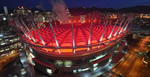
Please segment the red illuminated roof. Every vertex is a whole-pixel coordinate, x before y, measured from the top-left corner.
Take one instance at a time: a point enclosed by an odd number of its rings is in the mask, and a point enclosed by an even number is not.
[[[53,27],[54,29],[57,40],[60,47],[72,47],[73,44],[72,43],[73,40],[72,35],[72,26],[70,25],[62,25],[60,26],[55,26]],[[89,35],[90,31],[90,24],[86,25],[75,25],[73,29],[74,33],[75,46],[87,46],[88,44]],[[39,29],[38,30],[41,36],[44,41],[46,46],[55,47],[56,47],[56,45],[55,41],[54,36],[50,27],[47,27]],[[91,41],[91,45],[98,44],[104,28],[104,25],[94,25],[92,26]],[[38,34],[34,29],[33,31],[31,31],[32,36],[35,38],[36,42],[35,44],[32,40],[29,40],[26,42],[42,46],[43,45],[41,40]],[[112,30],[113,26],[114,25],[108,25],[106,28],[105,33],[104,31],[103,41],[107,40],[106,39],[106,36],[107,38]],[[113,36],[114,34],[118,28],[117,26],[116,26],[112,34]],[[23,38],[24,40],[28,38]]]
[[[122,35],[113,36],[116,32],[118,28],[118,26],[111,25],[107,25],[105,31],[104,30],[104,26],[105,25],[99,24],[93,24],[92,29],[91,28],[91,24],[74,24],[72,29],[72,24],[67,24],[63,25],[53,26],[54,33],[53,35],[52,29],[50,27],[46,27],[38,29],[38,33],[36,30],[29,31],[31,32],[26,33],[30,36],[31,40],[30,40],[24,35],[23,34],[22,40],[29,44],[35,45],[38,46],[49,47],[47,48],[41,48],[46,51],[61,52],[74,52],[73,48],[75,51],[86,50],[90,49],[90,47],[96,48],[99,47],[99,44],[108,42],[114,40],[115,40],[121,37]],[[100,39],[102,35],[103,32],[104,31],[104,34],[102,41],[100,43]],[[44,40],[44,45],[40,38],[38,34],[39,31],[40,37],[41,35],[43,42]],[[90,44],[89,42],[90,28],[91,30]],[[112,34],[111,38],[109,40],[108,38],[111,32],[112,32]],[[30,34],[31,33],[36,42],[34,42]],[[73,47],[73,36],[74,38],[74,43],[75,43]],[[120,27],[118,32],[123,28],[121,27]],[[54,35],[55,33],[56,37],[56,39],[55,41]],[[113,33],[112,31],[112,30],[114,26],[114,30]],[[57,46],[56,41],[57,39],[58,44]],[[57,49],[61,49],[61,51],[59,50]],[[73,34],[72,32],[73,29]]]

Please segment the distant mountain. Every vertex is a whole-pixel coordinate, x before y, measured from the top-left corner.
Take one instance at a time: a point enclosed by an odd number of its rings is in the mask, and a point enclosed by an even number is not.
[[[76,8],[69,8],[69,12],[70,11],[72,15],[79,15],[86,14],[93,11],[108,12],[116,12],[118,11],[112,8],[98,8],[94,7],[90,8],[80,7]]]
[[[130,7],[122,8],[117,11],[120,12],[124,12],[129,13],[127,12],[140,13],[150,13],[150,6],[146,6],[140,5],[141,6]]]
[[[128,13],[130,12],[135,13],[150,13],[150,6],[144,6],[140,5],[140,6],[129,7],[123,8],[117,10],[112,8],[98,8],[94,7],[90,8],[85,8],[81,7],[75,8],[69,8],[70,12],[74,15],[79,14],[85,14],[90,12],[93,11],[107,12],[112,12],[113,13],[117,12]]]
[[[140,5],[139,6],[129,7],[119,9],[107,8],[99,8],[95,7],[89,8],[81,7],[73,8],[69,8],[69,11],[72,13],[70,14],[76,15],[80,15],[78,14],[82,15],[80,14],[86,14],[92,11],[108,12],[113,12],[111,13],[120,12],[127,13],[131,12],[136,13],[150,13],[150,6],[146,6]],[[31,9],[33,11],[38,10],[42,12],[43,11],[52,11],[50,10],[43,10],[35,8],[28,8]],[[3,9],[0,9],[0,13],[3,13],[4,12]],[[14,11],[13,10],[13,9],[9,9],[9,13]]]

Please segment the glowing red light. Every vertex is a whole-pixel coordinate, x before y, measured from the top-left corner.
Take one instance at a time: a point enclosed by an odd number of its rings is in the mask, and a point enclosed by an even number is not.
[[[68,22],[71,23],[71,21]]]
[[[77,21],[80,22],[80,21],[81,20]]]
[[[53,28],[55,32],[55,34],[57,38],[58,44],[62,47],[71,47],[73,46],[72,41],[73,41],[72,36],[72,26],[68,25],[63,25],[60,27],[56,27],[54,26]],[[73,30],[75,34],[75,38],[74,36],[75,41],[75,45],[79,47],[80,46],[87,46],[88,41],[88,37],[85,36],[88,36],[90,27],[89,26],[89,25],[84,24],[80,26],[78,24],[77,26],[79,27],[74,27]],[[42,28],[39,30],[39,34],[40,33],[42,38],[44,41],[46,46],[52,47],[56,47],[57,46],[55,42],[53,36],[54,38],[54,36],[51,29],[49,28],[51,27],[45,27],[47,28]],[[102,31],[104,31],[100,29],[103,29],[104,25],[96,25],[92,27],[93,30],[92,31],[93,35],[91,37],[91,44],[96,45],[98,43],[99,43],[100,38],[102,35]],[[42,45],[42,42],[41,42],[37,32],[34,30],[35,31],[31,31],[31,33],[37,42],[35,43],[31,40],[27,40],[26,42],[37,45]],[[107,36],[108,38],[107,34],[110,34],[113,27],[113,25],[108,25],[110,26],[105,27],[109,30],[105,31],[104,35],[102,39],[102,41],[106,41]],[[61,53],[66,52],[72,52],[72,49],[60,49]],[[87,48],[80,48],[76,49],[76,51],[79,50],[87,50]],[[118,28],[119,27],[115,27],[114,31],[115,30],[112,34],[113,36],[114,34]],[[53,51],[53,49],[48,49],[48,51]],[[28,39],[27,38],[23,38],[23,39],[24,40]],[[70,22],[71,24],[71,21],[66,21],[68,22],[66,23]],[[29,34],[28,32],[29,37],[32,37]],[[60,32],[64,32],[62,33],[60,35]],[[62,22],[62,21],[61,20],[60,23],[63,23]],[[67,22],[63,22],[64,24],[65,23]],[[84,26],[85,28],[81,27]],[[77,22],[75,21],[74,21],[72,22]],[[24,37],[26,35],[22,36]],[[76,25],[75,23],[74,26]],[[119,38],[118,36],[117,38]],[[114,39],[116,39],[115,37]],[[111,38],[110,40],[112,40]],[[95,36],[96,35],[98,36]]]

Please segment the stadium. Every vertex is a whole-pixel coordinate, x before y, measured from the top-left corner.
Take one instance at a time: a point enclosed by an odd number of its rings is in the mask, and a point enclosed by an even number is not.
[[[68,20],[68,22],[62,22],[58,20],[60,22],[58,23],[52,24],[52,22],[43,22],[43,26],[36,25],[39,23],[33,20],[32,19],[30,23],[26,18],[20,18],[16,19],[16,23],[18,28],[21,32],[18,31],[20,37],[26,48],[26,50],[28,54],[32,54],[32,61],[35,68],[43,72],[44,73],[50,74],[54,74],[56,71],[77,73],[87,71],[95,71],[107,66],[111,64],[112,59],[115,55],[114,56],[116,50],[120,50],[118,51],[121,52],[120,48],[124,46],[125,42],[124,40],[123,40],[125,36],[129,34],[131,27],[132,15],[118,15],[116,19],[111,19],[110,15],[105,14],[93,15],[93,13],[91,17],[90,18],[87,14],[84,18],[80,16],[75,19]],[[33,18],[28,18],[31,19]]]

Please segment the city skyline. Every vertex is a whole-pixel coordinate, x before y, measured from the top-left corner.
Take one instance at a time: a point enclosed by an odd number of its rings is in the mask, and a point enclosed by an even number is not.
[[[79,7],[85,7],[89,8],[93,7],[102,8],[111,8],[118,9],[126,7],[129,7],[141,5],[149,6],[150,5],[150,1],[148,0],[131,0],[133,1],[129,0],[123,0],[125,1],[116,0],[93,0],[95,1],[91,0],[64,0],[64,1],[66,5],[66,7],[70,8]],[[53,0],[35,0],[37,1],[31,0],[18,0],[20,1],[16,0],[3,0],[2,2],[1,0],[0,7],[2,10],[3,6],[7,6],[9,8],[17,8],[19,6],[24,6],[26,8],[36,8],[46,10],[51,10],[52,8],[52,6],[51,1]],[[56,0],[59,1],[61,0]]]
[[[0,7],[0,71],[0,76],[3,77],[145,77],[150,76],[150,1],[146,0],[82,0],[1,0]]]

